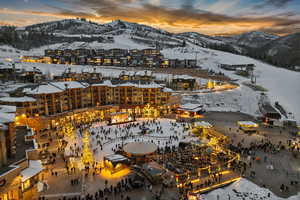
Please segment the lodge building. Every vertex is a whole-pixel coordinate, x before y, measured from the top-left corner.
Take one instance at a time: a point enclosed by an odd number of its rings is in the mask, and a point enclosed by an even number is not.
[[[71,68],[69,68],[59,76],[54,76],[54,80],[57,81],[77,81],[84,82],[93,83],[101,81],[103,77],[102,78],[102,73],[98,72],[97,71],[95,67],[94,66],[93,71],[82,71],[81,73],[75,72],[72,71]]]
[[[119,80],[128,81],[134,81],[147,82],[151,82],[155,81],[155,78],[152,71],[144,70],[146,71],[131,72],[126,71],[122,71],[119,76]]]
[[[153,82],[148,84],[143,84],[128,82],[112,81],[106,80],[99,83],[89,84],[87,83],[74,81],[58,82],[51,82],[43,84],[39,84],[34,87],[28,87],[23,89],[22,94],[17,94],[22,97],[4,97],[0,98],[0,104],[11,105],[16,106],[18,115],[24,114],[28,117],[41,116],[51,116],[60,114],[74,110],[112,105],[117,105],[122,108],[130,108],[138,106],[143,106],[147,104],[155,106],[161,106],[168,105],[173,91]]]
[[[197,66],[197,61],[193,59],[172,59],[164,58],[160,50],[156,49],[130,49],[132,50],[115,48],[113,49],[77,49],[73,50],[69,49],[54,49],[56,50],[49,49],[45,50],[45,55],[41,57],[37,56],[23,56],[21,60],[24,62],[28,62],[54,64],[86,65],[105,66],[132,67],[147,67],[151,68],[162,67],[174,67],[193,68]]]
[[[200,85],[196,78],[186,75],[177,75],[173,76],[170,85],[169,83],[170,88],[171,88],[175,90],[189,90],[191,91],[196,90],[200,88]]]

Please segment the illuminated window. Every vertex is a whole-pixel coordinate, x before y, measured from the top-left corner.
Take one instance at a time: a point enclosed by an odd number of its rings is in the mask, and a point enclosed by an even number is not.
[[[22,182],[22,191],[23,191],[29,188],[30,186],[30,179],[26,180],[23,184]]]

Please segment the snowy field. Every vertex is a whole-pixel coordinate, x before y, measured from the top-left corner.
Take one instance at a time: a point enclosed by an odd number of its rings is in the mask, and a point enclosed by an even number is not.
[[[214,191],[207,194],[201,196],[206,200],[217,200],[219,195],[219,200],[229,200],[229,196],[231,200],[299,200],[300,198],[300,192],[299,194],[288,198],[281,198],[272,193],[271,191],[265,188],[262,188],[257,185],[246,179],[243,178],[238,181],[232,184],[227,187],[214,190]]]
[[[260,93],[256,92],[245,86],[241,85],[242,86],[232,90],[225,91],[219,92],[209,93],[205,93],[193,95],[183,96],[183,103],[188,103],[199,104],[204,105],[205,110],[208,111],[240,112],[249,114],[254,116],[258,116],[260,112],[259,111],[258,104]]]
[[[300,73],[276,67],[248,57],[233,54],[220,51],[207,49],[191,45],[189,48],[179,48],[170,50],[168,49],[161,51],[168,58],[187,58],[194,59],[197,52],[198,63],[202,68],[207,69],[212,69],[216,71],[220,71],[234,79],[239,79],[239,83],[250,80],[234,74],[234,72],[224,70],[218,67],[219,63],[226,64],[255,64],[256,68],[254,74],[258,76],[257,80],[257,84],[262,86],[269,90],[268,95],[273,104],[277,100],[285,108],[286,108],[288,112],[292,112],[296,120],[300,123],[300,110],[299,106],[300,98]]]

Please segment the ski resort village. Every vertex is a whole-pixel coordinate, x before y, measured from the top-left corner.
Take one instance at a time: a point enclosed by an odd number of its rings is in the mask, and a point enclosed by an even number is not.
[[[242,47],[231,41],[248,38],[253,45],[256,38],[276,41],[282,39],[262,32],[254,32],[230,38],[207,36],[191,32],[175,34],[148,26],[119,20],[106,24],[99,24],[80,19],[70,19],[17,28],[15,34],[24,39],[24,43],[0,46],[0,200],[214,200],[300,200],[300,74],[296,65],[288,69],[276,66],[242,53]],[[25,43],[31,33],[33,47],[27,48]]]

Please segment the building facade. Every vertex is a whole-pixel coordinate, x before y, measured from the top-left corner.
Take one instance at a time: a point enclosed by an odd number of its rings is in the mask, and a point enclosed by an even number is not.
[[[23,88],[23,97],[6,97],[0,98],[0,104],[13,105],[17,107],[17,116],[20,117],[24,114],[26,117],[49,116],[58,115],[75,110],[91,108],[112,105],[116,105],[122,108],[127,108],[142,107],[147,104],[158,107],[163,106],[169,103],[170,98],[172,91],[165,88],[160,85],[153,82],[146,84],[127,82],[122,82],[118,81],[114,82],[107,80],[100,83],[90,84],[82,82],[71,81],[61,82],[51,82],[44,84],[40,84],[35,87]]]

